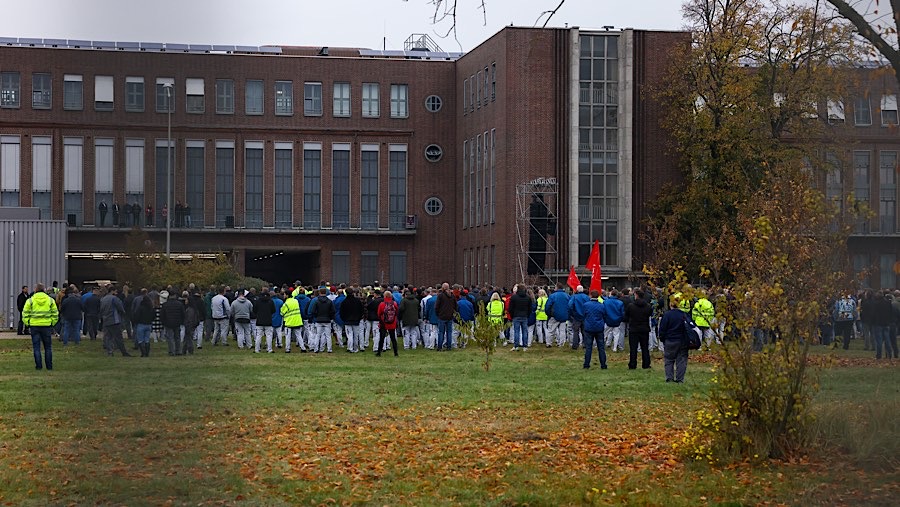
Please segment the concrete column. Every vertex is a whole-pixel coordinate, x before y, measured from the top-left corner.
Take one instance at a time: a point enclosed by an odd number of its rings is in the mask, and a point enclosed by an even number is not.
[[[569,122],[569,167],[568,182],[565,178],[559,182],[562,191],[563,185],[568,185],[568,246],[569,260],[568,265],[579,265],[578,252],[578,178],[579,162],[578,158],[579,124],[579,81],[580,33],[578,27],[574,27],[570,29],[569,62],[570,87],[569,100],[569,112],[568,116]]]
[[[618,246],[618,267],[628,270],[632,268],[633,246],[633,158],[634,86],[634,32],[631,28],[622,31],[618,48],[619,75],[618,138],[619,143],[618,162],[619,170],[618,187]]]

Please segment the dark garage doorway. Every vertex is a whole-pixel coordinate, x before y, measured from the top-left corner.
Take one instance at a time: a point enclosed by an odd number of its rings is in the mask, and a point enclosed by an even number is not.
[[[245,260],[245,274],[250,277],[256,277],[278,286],[285,284],[292,285],[298,278],[305,285],[318,283],[320,268],[320,251],[260,250],[253,250],[247,249]]]

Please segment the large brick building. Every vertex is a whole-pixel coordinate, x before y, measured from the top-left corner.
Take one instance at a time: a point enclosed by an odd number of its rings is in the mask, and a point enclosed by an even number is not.
[[[584,263],[593,240],[600,240],[604,275],[623,280],[640,271],[645,248],[639,236],[646,209],[665,183],[679,178],[660,119],[662,108],[645,89],[662,82],[674,49],[689,42],[688,33],[627,30],[536,29],[507,27],[466,54],[340,48],[199,46],[0,38],[0,205],[40,207],[45,217],[69,221],[70,276],[73,280],[105,278],[101,257],[124,249],[126,232],[136,221],[124,208],[137,204],[139,224],[159,251],[165,250],[164,206],[178,221],[171,234],[172,254],[227,252],[243,272],[278,282],[296,279],[370,283],[375,280],[424,284],[447,280],[508,285],[535,271],[554,276]],[[535,228],[535,205],[551,217]],[[172,205],[168,205],[166,173],[172,166]],[[119,206],[119,227],[113,227],[113,206]],[[100,203],[109,208],[101,221]]]

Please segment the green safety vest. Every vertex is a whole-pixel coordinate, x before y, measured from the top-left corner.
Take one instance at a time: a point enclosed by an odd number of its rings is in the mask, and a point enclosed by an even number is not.
[[[282,306],[280,312],[283,318],[284,325],[289,328],[294,328],[302,326],[303,324],[299,303],[294,297],[288,298]]]
[[[548,316],[546,313],[546,304],[548,300],[547,296],[537,297],[536,320],[540,321],[544,321],[548,320]]]
[[[500,300],[496,300],[490,302],[488,306],[488,313],[491,320],[495,322],[501,322],[503,318],[504,310],[504,303]]]
[[[37,292],[32,297],[27,300],[22,312],[22,319],[25,325],[31,327],[48,327],[53,326],[57,323],[59,316],[56,304],[54,300],[44,292]]]

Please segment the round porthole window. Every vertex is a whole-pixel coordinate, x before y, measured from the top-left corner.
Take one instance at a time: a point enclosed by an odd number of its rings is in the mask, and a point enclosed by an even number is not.
[[[426,160],[433,163],[440,161],[443,155],[443,150],[439,145],[435,144],[429,144],[425,149],[425,156]]]
[[[425,205],[425,210],[428,215],[432,216],[436,216],[440,214],[443,210],[443,204],[441,200],[437,197],[431,197],[426,200]]]
[[[426,108],[429,112],[436,113],[441,109],[442,105],[442,100],[439,96],[435,95],[429,95],[425,101]]]

